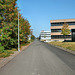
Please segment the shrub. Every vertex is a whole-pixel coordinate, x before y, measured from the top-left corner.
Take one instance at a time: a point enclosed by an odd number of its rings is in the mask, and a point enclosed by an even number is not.
[[[0,53],[3,53],[4,52],[4,48],[1,44],[0,42]]]
[[[14,53],[12,50],[4,50],[4,52],[0,54],[0,57],[3,57],[4,58],[9,56]]]
[[[10,54],[6,53],[2,53],[1,55],[0,53],[0,57],[4,57],[3,58],[10,56]]]

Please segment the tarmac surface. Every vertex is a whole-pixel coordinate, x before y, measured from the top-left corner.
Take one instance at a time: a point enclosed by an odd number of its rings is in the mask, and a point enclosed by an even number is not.
[[[31,45],[20,53],[14,58],[4,66],[1,68],[0,69],[0,75],[75,75],[75,55],[72,54],[62,50],[58,48],[53,46],[46,43],[41,42],[37,40],[35,40]]]

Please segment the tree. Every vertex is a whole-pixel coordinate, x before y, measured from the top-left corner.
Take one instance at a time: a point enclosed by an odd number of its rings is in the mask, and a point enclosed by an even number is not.
[[[66,23],[64,23],[62,28],[61,31],[62,31],[61,34],[63,34],[65,37],[65,41],[66,39],[66,35],[69,35],[70,33],[69,25]]]
[[[0,37],[1,43],[4,47],[6,50],[6,48],[9,49],[13,47],[17,47],[17,32],[18,28],[17,30],[18,26],[17,28],[17,22],[16,17],[17,19],[17,14],[18,10],[17,12],[16,1],[18,0],[1,0],[0,3],[0,10],[1,14],[0,17],[1,23],[0,24],[2,27],[0,30],[0,34],[3,36]]]
[[[5,49],[17,48],[18,46],[18,8],[17,10],[18,6],[17,8],[16,3],[17,0],[0,0],[0,32],[1,36],[0,37],[1,45],[4,46]],[[28,20],[23,18],[21,14],[19,12],[20,16],[20,20],[19,18],[20,22],[20,42],[23,43],[27,43],[28,41],[27,42],[28,36],[30,33],[30,27],[31,27]]]
[[[30,33],[30,27],[31,27],[28,20],[23,18],[21,14],[20,15],[20,43],[22,44],[23,43],[27,43],[28,41],[28,36]]]
[[[35,36],[33,35],[31,35],[31,39],[34,40],[35,40]]]

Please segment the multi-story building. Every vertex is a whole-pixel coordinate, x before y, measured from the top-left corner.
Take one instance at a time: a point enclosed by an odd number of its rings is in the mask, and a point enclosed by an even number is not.
[[[61,30],[64,23],[67,23],[69,26],[70,31],[73,29],[75,29],[75,19],[62,19],[58,20],[52,20],[50,21],[51,25],[51,40],[54,41],[54,40],[57,41],[63,41],[65,37],[62,33],[61,35]],[[66,35],[67,40],[71,40],[71,33],[68,35]]]
[[[51,39],[51,32],[50,31],[46,31],[42,30],[40,33],[40,41],[42,41],[49,42]]]

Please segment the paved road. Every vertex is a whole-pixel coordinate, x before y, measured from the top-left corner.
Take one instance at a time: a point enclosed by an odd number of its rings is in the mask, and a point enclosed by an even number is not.
[[[3,67],[0,69],[0,75],[75,75],[75,55],[73,55],[57,48],[42,42],[35,40],[32,45],[27,48],[27,49],[23,51],[13,59],[7,64]]]

